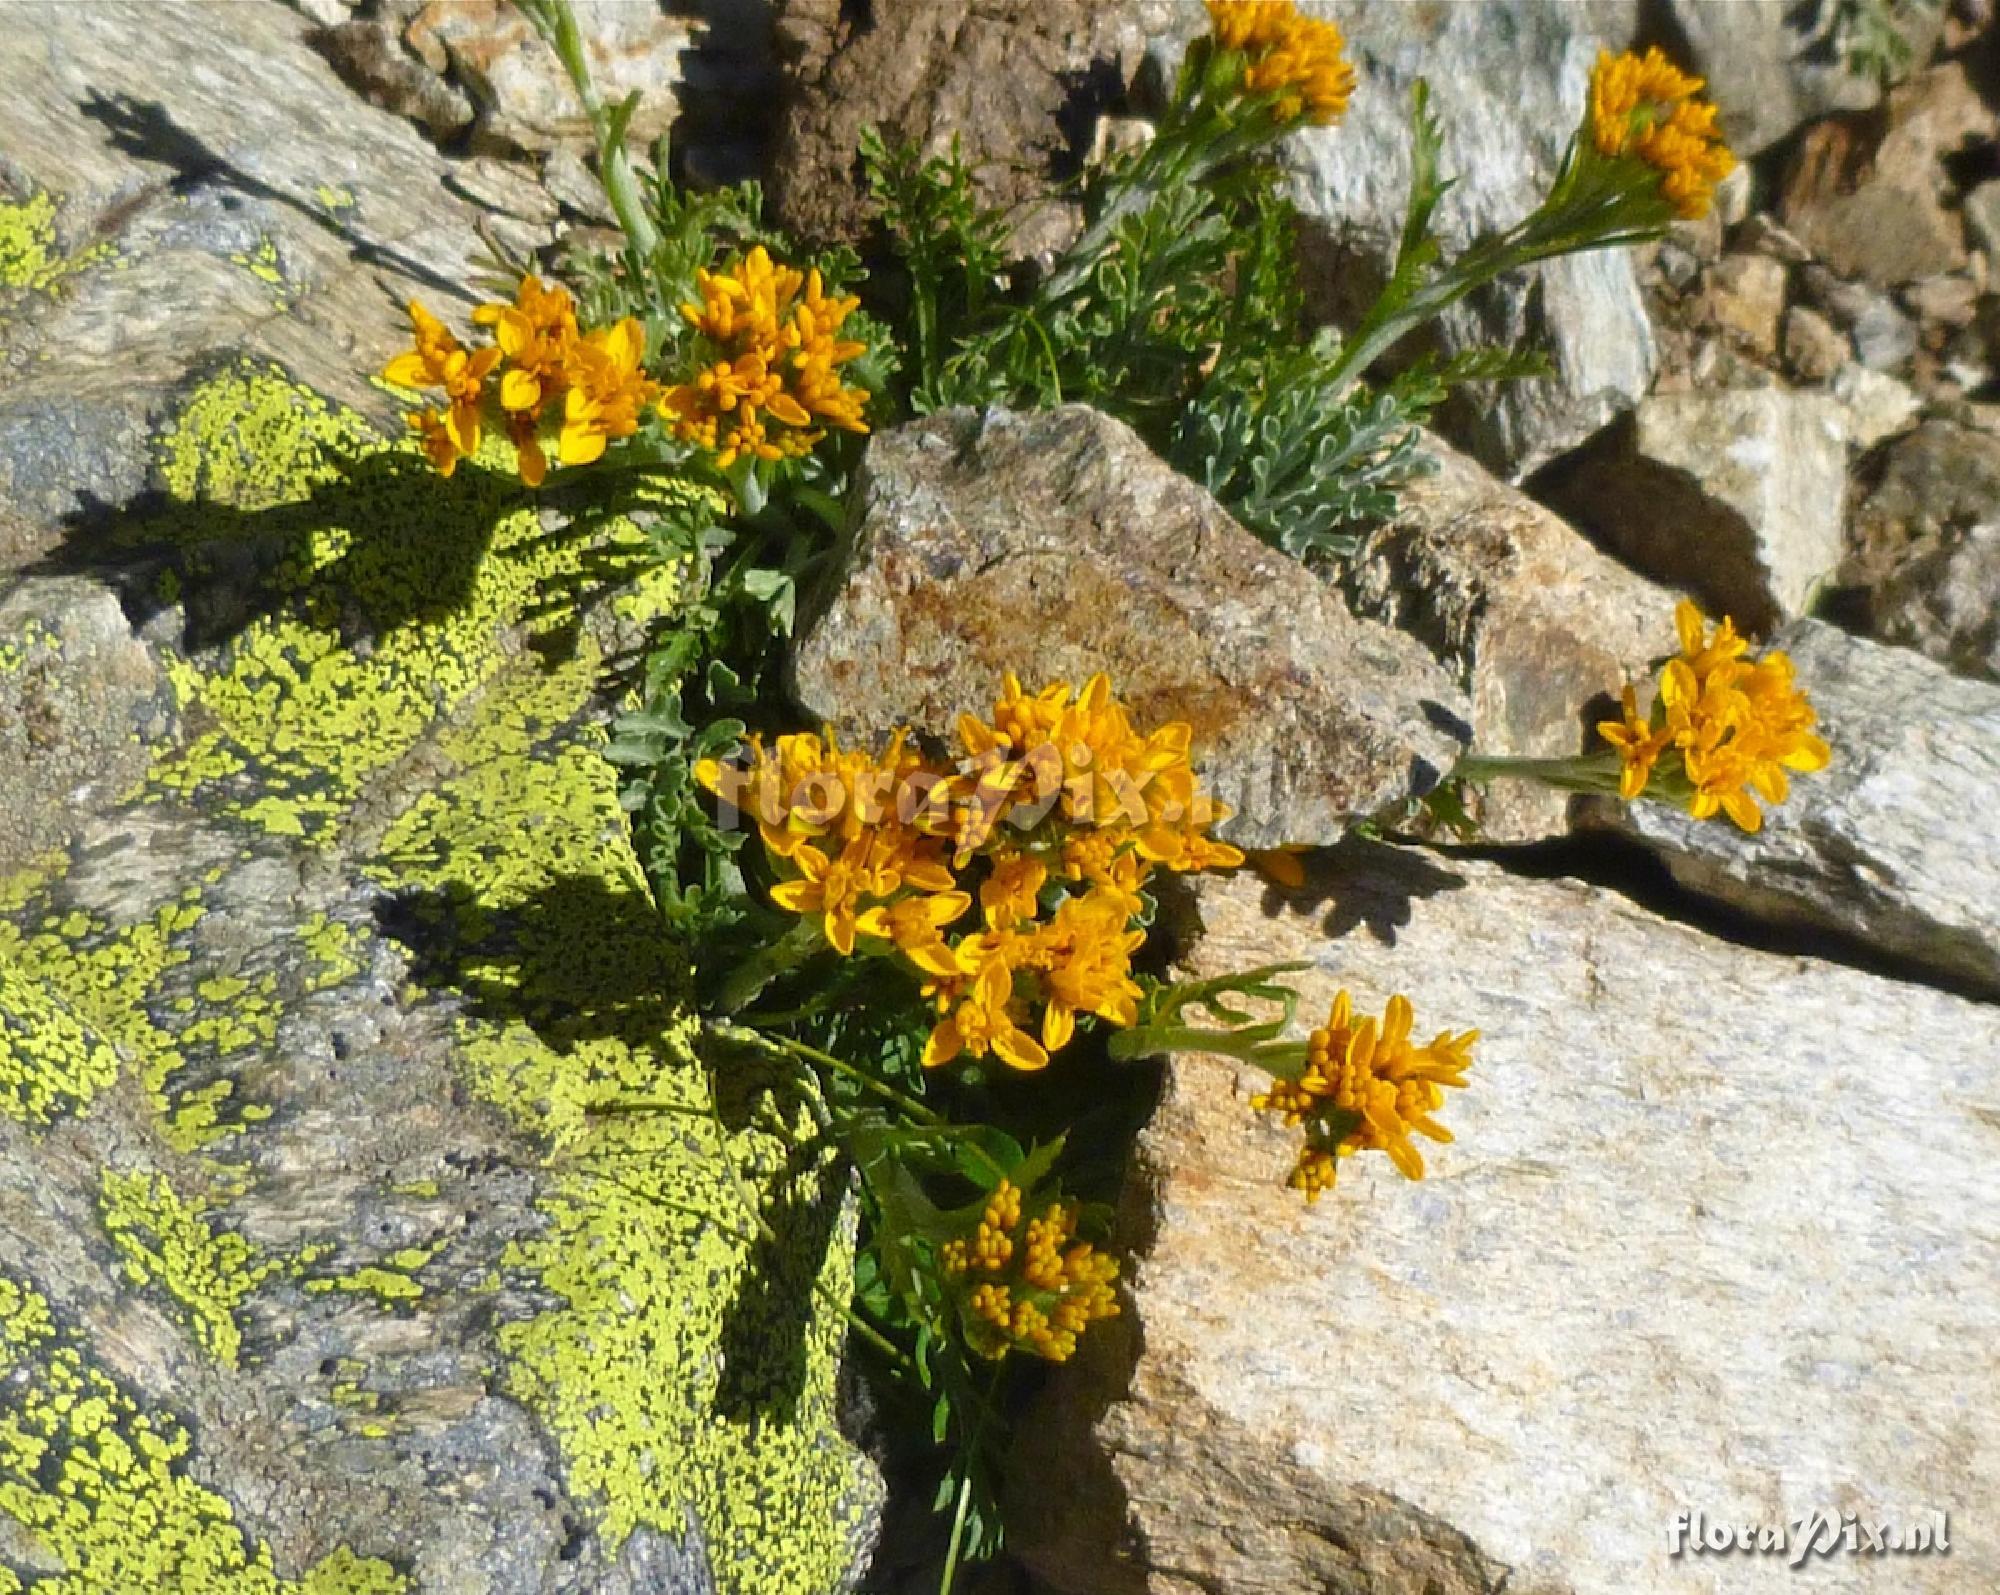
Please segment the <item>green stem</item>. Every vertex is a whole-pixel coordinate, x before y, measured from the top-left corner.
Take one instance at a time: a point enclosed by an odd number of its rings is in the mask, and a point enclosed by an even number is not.
[[[1451,772],[1450,779],[1484,784],[1495,779],[1528,780],[1563,791],[1617,794],[1620,785],[1617,763],[1603,755],[1586,755],[1567,758],[1544,758],[1468,755],[1461,758]]]
[[[1277,1075],[1297,1068],[1305,1058],[1304,1043],[1247,1037],[1231,1031],[1208,1029],[1190,1025],[1163,1024],[1119,1031],[1109,1039],[1107,1050],[1113,1061],[1128,1061],[1170,1052],[1199,1052],[1223,1055],[1253,1064]]]
[[[731,971],[722,983],[716,1003],[724,1014],[734,1014],[750,1004],[771,980],[791,971],[827,945],[817,918],[807,917],[801,919],[779,939],[766,945]]]
[[[549,44],[567,73],[590,119],[597,142],[601,182],[627,240],[641,262],[649,264],[660,240],[644,207],[636,175],[610,108],[606,107],[593,82],[570,0],[515,0]]]
[[[915,1121],[929,1128],[947,1128],[947,1121],[920,1101],[895,1088],[871,1073],[831,1053],[792,1038],[768,1036],[745,1026],[711,1021],[707,1028],[719,1038],[771,1054],[787,1055],[826,1067],[854,1081],[865,1089],[894,1104]]]
[[[946,1557],[939,1586],[939,1595],[952,1595],[962,1551],[965,1526],[969,1510],[972,1487],[971,1472],[969,1466],[961,1480],[956,1502]]]

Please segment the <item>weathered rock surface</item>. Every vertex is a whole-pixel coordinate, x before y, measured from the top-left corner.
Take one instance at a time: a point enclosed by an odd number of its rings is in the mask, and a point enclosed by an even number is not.
[[[1814,127],[1803,140],[1785,182],[1779,209],[1785,224],[1827,265],[1844,277],[1859,277],[1885,288],[1960,269],[1966,262],[1964,228],[1947,160],[1976,157],[1992,145],[2000,124],[1962,60],[1939,64],[1890,92],[1885,130],[1876,140],[1858,119],[1833,119]]]
[[[1589,71],[1600,44],[1617,50],[1636,32],[1637,7],[1622,0],[1511,0],[1498,4],[1419,6],[1395,0],[1363,0],[1337,8],[1361,84],[1339,126],[1302,130],[1286,146],[1295,197],[1307,220],[1314,285],[1326,308],[1340,317],[1360,309],[1386,274],[1403,221],[1410,177],[1409,91],[1420,74],[1439,87],[1431,102],[1442,124],[1444,169],[1458,180],[1437,213],[1440,233],[1453,250],[1482,230],[1513,224],[1545,196],[1586,98]],[[1656,364],[1653,340],[1628,251],[1605,251],[1562,260],[1493,285],[1446,315],[1440,331],[1444,349],[1537,340],[1547,346],[1557,371],[1552,381],[1507,385],[1447,414],[1442,429],[1502,476],[1518,476],[1591,434],[1648,389]]]
[[[1847,465],[1846,409],[1828,395],[1761,388],[1654,395],[1579,453],[1553,467],[1536,488],[1541,496],[1644,573],[1691,589],[1710,607],[1759,632],[1804,611],[1816,588],[1840,564]]]
[[[2000,1582],[2000,1556],[1968,1516],[2000,1486],[2000,1446],[1983,1395],[2000,1377],[1990,1323],[2000,1263],[1995,1137],[2000,1010],[1847,968],[1723,943],[1573,880],[1522,880],[1486,863],[1360,851],[1289,899],[1245,878],[1203,886],[1193,969],[1207,975],[1288,957],[1309,961],[1303,1012],[1321,1016],[1340,985],[1366,1010],[1407,992],[1420,1028],[1480,1026],[1471,1084],[1446,1105],[1455,1145],[1426,1148],[1430,1177],[1413,1186],[1377,1157],[1356,1158],[1315,1208],[1283,1188],[1294,1136],[1246,1104],[1262,1077],[1207,1057],[1174,1059],[1161,1108],[1143,1138],[1126,1212],[1143,1238],[1122,1345],[1108,1336],[1068,1370],[1024,1424],[1016,1547],[1055,1588],[1076,1595],[1286,1595],[1330,1588],[1394,1595],[1890,1588],[1951,1594]],[[1778,1557],[1668,1558],[1668,1531],[1679,1512],[1744,1523],[1782,1523],[1820,1508],[1895,1519],[1934,1509],[1951,1513],[1952,1553],[1872,1563],[1835,1556],[1794,1572]]]
[[[855,149],[862,129],[875,125],[889,142],[915,141],[927,155],[943,155],[957,138],[983,202],[1005,206],[1038,199],[1050,190],[1058,163],[1081,152],[1097,112],[1121,97],[1150,37],[1174,14],[1173,0],[1142,0],[1138,5],[1080,6],[1065,0],[932,0],[909,6],[850,7],[835,0],[780,0],[774,18],[789,90],[769,169],[773,213],[786,227],[810,236],[852,239],[862,230],[868,212]],[[1028,254],[1059,243],[1066,229],[1059,214],[1043,213],[1016,232],[1016,246]]]
[[[1409,637],[1349,614],[1337,593],[1235,524],[1203,490],[1170,469],[1125,425],[1079,405],[1037,414],[950,411],[878,436],[870,443],[850,555],[820,613],[806,624],[794,653],[796,689],[804,708],[846,736],[873,743],[901,724],[946,734],[960,713],[990,708],[1003,672],[1014,669],[1028,684],[1109,671],[1140,722],[1188,721],[1206,784],[1237,812],[1221,832],[1249,846],[1334,842],[1351,821],[1431,786],[1461,752],[1465,701],[1441,668]]]
[[[840,1321],[808,1304],[816,1269],[840,1278],[847,1241],[840,1192],[782,1178],[783,1146],[745,1121],[691,1134],[687,1115],[589,1117],[589,1104],[634,1089],[705,1112],[707,1070],[689,1051],[677,951],[662,944],[598,745],[607,654],[672,605],[672,587],[615,574],[586,622],[584,564],[504,473],[468,465],[446,484],[384,430],[394,406],[369,380],[403,338],[400,303],[414,293],[461,322],[477,211],[442,185],[448,166],[412,126],[360,104],[306,44],[304,17],[267,5],[47,7],[0,59],[0,137],[11,187],[0,342],[0,1052],[0,1380],[19,1445],[0,1445],[0,1585],[227,1595],[783,1595],[845,1587],[866,1555],[880,1485],[834,1421]],[[766,1187],[780,1245],[755,1265],[719,1215],[739,1199],[724,1156]]]
[[[1731,147],[1742,156],[1755,156],[1778,142],[1803,122],[1831,112],[1867,109],[1879,101],[1882,91],[1872,77],[1847,70],[1837,42],[1828,36],[1838,17],[1831,11],[1805,11],[1786,0],[1666,0],[1660,11],[1675,35],[1676,57],[1706,80]],[[1898,17],[1911,32],[1909,42],[1918,61],[1926,57],[1938,31],[1939,13],[1912,8]]]
[[[1747,837],[1723,821],[1700,823],[1665,805],[1642,804],[1620,809],[1613,819],[1662,855],[1682,884],[1763,917],[1831,929],[1890,955],[2000,995],[2000,861],[1992,844],[1992,802],[2000,787],[2000,687],[1958,678],[1906,649],[1882,647],[1811,620],[1797,622],[1773,639],[1790,653],[1835,754],[1828,770],[1794,780],[1789,801],[1772,811],[1759,834]]]
[[[1427,440],[1439,470],[1403,489],[1396,519],[1373,532],[1336,578],[1358,614],[1395,626],[1428,646],[1468,696],[1474,746],[1482,753],[1559,757],[1583,750],[1595,715],[1586,707],[1673,646],[1672,595],[1607,556],[1559,517],[1435,438]],[[1567,801],[1559,794],[1509,781],[1489,787],[1477,815],[1484,835],[1498,841],[1528,841],[1566,830]]]
[[[1936,417],[1889,446],[1871,483],[1859,497],[1851,518],[1848,556],[1840,581],[1861,599],[1861,624],[1874,637],[1912,647],[1962,673],[2000,680],[2000,435],[1953,420]]]
[[[336,18],[314,41],[347,80],[378,105],[419,122],[436,138],[469,136],[491,148],[537,151],[563,144],[590,146],[593,130],[559,62],[523,16],[503,0],[397,0],[366,17]],[[645,144],[665,134],[677,116],[681,58],[693,43],[693,26],[657,0],[572,0],[594,81],[608,104],[637,92],[643,98],[629,130],[633,139]]]

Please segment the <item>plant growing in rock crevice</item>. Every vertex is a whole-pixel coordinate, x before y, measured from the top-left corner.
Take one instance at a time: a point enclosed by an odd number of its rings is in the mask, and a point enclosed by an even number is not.
[[[597,135],[600,176],[624,237],[616,252],[570,252],[557,285],[508,260],[472,344],[412,305],[413,345],[383,375],[431,397],[410,417],[416,445],[444,475],[504,436],[522,484],[571,514],[571,536],[616,512],[644,526],[683,584],[679,623],[647,650],[610,738],[664,934],[688,952],[710,1062],[752,1054],[777,1072],[770,1118],[803,1167],[833,1167],[858,1190],[862,1226],[848,1319],[942,1445],[939,1504],[951,1521],[944,1573],[998,1544],[997,1483],[1014,1372],[1066,1358],[1119,1304],[1108,1207],[1146,1084],[1127,1064],[1176,1048],[1233,1056],[1272,1077],[1253,1105],[1305,1131],[1292,1182],[1312,1200],[1332,1186],[1340,1158],[1379,1150],[1412,1179],[1425,1171],[1410,1135],[1450,1139],[1434,1115],[1470,1065],[1471,1031],[1412,1046],[1407,1001],[1357,1020],[1345,995],[1303,1043],[1286,1037],[1296,1003],[1281,966],[1198,983],[1171,981],[1153,933],[1163,881],[1246,861],[1210,830],[1227,818],[1195,780],[1186,724],[1139,725],[1104,676],[1027,691],[1010,674],[989,717],[964,716],[946,754],[905,731],[878,751],[793,729],[777,668],[801,589],[831,555],[864,437],[905,409],[1086,400],[1121,416],[1269,541],[1302,558],[1339,552],[1420,464],[1414,428],[1460,383],[1529,374],[1533,356],[1484,349],[1377,377],[1384,358],[1478,285],[1541,260],[1659,235],[1676,215],[1700,214],[1730,162],[1698,87],[1659,56],[1605,58],[1552,192],[1526,218],[1446,259],[1431,222],[1448,184],[1426,87],[1418,85],[1409,212],[1390,281],[1353,329],[1308,337],[1272,148],[1299,125],[1337,123],[1357,85],[1338,29],[1279,0],[1214,0],[1154,138],[1085,178],[1083,234],[1034,282],[1008,274],[1002,219],[973,203],[964,166],[865,140],[862,153],[905,279],[897,300],[844,251],[813,255],[763,226],[755,185],[694,197],[634,163],[623,144],[634,106],[600,102],[567,0],[517,0],[569,70]],[[1717,642],[1696,669],[1701,711],[1672,676],[1654,724],[1626,716],[1632,748],[1681,737],[1686,712],[1727,720],[1735,689],[1777,705]],[[742,1210],[703,1216],[734,1235],[773,1233],[749,1176],[730,1168]],[[1739,809],[1696,765],[1716,752],[1695,729],[1686,756],[1698,803]],[[636,1096],[598,1105],[603,1112],[691,1112]],[[1797,740],[1766,749],[1772,769],[1811,753]]]

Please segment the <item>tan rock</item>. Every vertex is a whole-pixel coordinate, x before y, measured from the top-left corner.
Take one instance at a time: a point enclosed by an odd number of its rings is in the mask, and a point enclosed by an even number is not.
[[[1786,364],[1793,376],[1804,382],[1822,383],[1831,379],[1852,357],[1851,341],[1819,312],[1803,305],[1795,305],[1786,310],[1783,328],[1783,348]]]
[[[2000,1551],[1965,1516],[2000,1487],[2000,1442],[1979,1395],[2000,1383],[2000,1353],[1986,1327],[2000,1310],[2000,1175],[1993,1154],[2000,1010],[1846,967],[1734,946],[1576,881],[1518,879],[1489,863],[1356,850],[1300,896],[1282,899],[1249,878],[1203,885],[1193,969],[1207,975],[1286,957],[1312,961],[1302,1013],[1321,1015],[1340,985],[1366,1010],[1407,992],[1420,1029],[1481,1026],[1470,1086],[1446,1105],[1455,1144],[1425,1148],[1430,1177],[1411,1185],[1373,1154],[1347,1162],[1338,1188],[1312,1208],[1282,1186],[1295,1135],[1247,1106],[1262,1076],[1206,1057],[1174,1059],[1123,1209],[1135,1245],[1128,1319],[1055,1382],[1024,1423],[1015,1549],[1063,1595],[1295,1595],[1307,1589],[1415,1595],[1860,1589],[1860,1564],[1836,1557],[1795,1572],[1779,1556],[1669,1557],[1675,1515],[1780,1524],[1821,1507],[1890,1518],[1936,1508],[1950,1513],[1951,1555],[1896,1557],[1888,1589],[1942,1595],[2000,1586]]]
[[[795,650],[796,691],[805,709],[849,737],[872,742],[900,724],[945,734],[962,711],[988,709],[1008,669],[1030,684],[1106,671],[1142,721],[1191,723],[1197,760],[1214,791],[1237,811],[1225,833],[1252,846],[1336,841],[1352,820],[1426,789],[1456,760],[1464,731],[1464,700],[1443,669],[1410,637],[1350,614],[1338,594],[1305,568],[1239,528],[1203,490],[1165,465],[1129,427],[1082,406],[1034,414],[946,412],[874,437],[864,466],[854,547],[823,610],[807,622]]]
[[[1673,646],[1672,595],[1606,555],[1554,513],[1433,437],[1424,443],[1439,469],[1402,489],[1397,518],[1369,534],[1356,556],[1341,567],[1337,579],[1358,613],[1398,626],[1428,646],[1470,698],[1474,747],[1495,754],[1558,756],[1579,752],[1589,742],[1590,705]],[[1567,803],[1560,795],[1517,782],[1489,787],[1478,813],[1483,833],[1494,840],[1523,841],[1563,832]]]
[[[1741,339],[1752,351],[1768,356],[1777,352],[1780,322],[1784,313],[1788,272],[1783,262],[1764,253],[1726,255],[1711,268],[1703,295],[1708,320]]]
[[[1885,288],[1960,269],[1967,263],[1961,214],[1947,203],[1954,192],[1945,159],[1993,138],[2000,123],[1975,86],[1963,61],[1949,61],[1928,70],[1890,92],[1886,133],[1873,143],[1859,121],[1830,119],[1807,131],[1788,173],[1779,206],[1782,219],[1815,254],[1843,276],[1862,277]]]

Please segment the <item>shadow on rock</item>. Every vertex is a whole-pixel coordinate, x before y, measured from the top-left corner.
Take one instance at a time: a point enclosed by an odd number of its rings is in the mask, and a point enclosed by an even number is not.
[[[1307,864],[1305,885],[1292,889],[1268,884],[1260,904],[1267,915],[1325,913],[1319,929],[1334,942],[1363,927],[1377,942],[1393,947],[1399,930],[1411,923],[1412,903],[1443,892],[1464,889],[1464,879],[1414,851],[1351,835],[1332,848],[1313,854]]]

